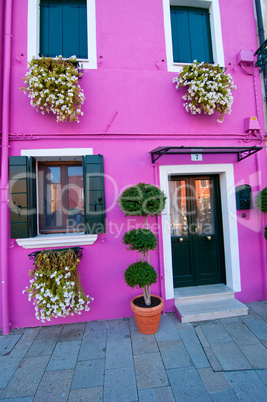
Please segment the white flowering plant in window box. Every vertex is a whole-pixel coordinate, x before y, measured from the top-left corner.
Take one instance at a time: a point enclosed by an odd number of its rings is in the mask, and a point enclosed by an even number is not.
[[[29,64],[29,70],[23,80],[27,86],[19,88],[31,98],[30,104],[43,114],[51,112],[56,115],[57,122],[75,121],[79,123],[79,117],[83,115],[81,106],[84,102],[85,98],[83,91],[78,83],[78,78],[81,77],[81,72],[77,70],[78,63],[75,55],[66,60],[60,56],[55,58],[48,58],[44,57],[32,59]]]
[[[236,89],[236,87],[230,74],[225,74],[226,69],[219,66],[206,63],[194,61],[191,65],[184,66],[178,76],[173,78],[173,82],[176,83],[176,89],[188,86],[188,92],[182,97],[185,101],[184,106],[187,112],[191,112],[191,114],[200,114],[202,111],[206,114],[211,115],[218,111],[220,115],[217,121],[223,123],[225,114],[230,114],[233,101],[232,91]]]
[[[43,322],[52,320],[51,318],[65,317],[69,315],[79,314],[90,309],[88,305],[93,299],[89,295],[85,295],[81,285],[79,274],[77,270],[77,266],[80,261],[77,253],[72,249],[58,251],[44,250],[39,253],[30,256],[34,258],[34,269],[29,271],[30,278],[30,287],[27,286],[22,293],[28,293],[28,301],[32,301],[35,306],[35,317]]]

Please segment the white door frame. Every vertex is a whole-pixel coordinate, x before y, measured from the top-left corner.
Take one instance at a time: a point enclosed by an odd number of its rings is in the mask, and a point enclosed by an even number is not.
[[[234,176],[234,171],[233,164],[205,164],[195,165],[163,165],[159,166],[160,188],[167,196],[166,206],[162,214],[162,228],[163,250],[165,285],[165,295],[166,299],[174,299],[173,277],[171,247],[170,220],[169,188],[168,180],[170,175],[184,175],[215,174],[219,175],[221,199],[224,245],[225,264],[226,274],[226,285],[236,292],[241,291],[240,269],[237,223]]]

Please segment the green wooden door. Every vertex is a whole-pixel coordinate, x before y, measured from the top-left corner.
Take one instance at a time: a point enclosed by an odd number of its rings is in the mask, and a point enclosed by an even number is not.
[[[172,256],[174,287],[179,287],[203,285],[221,283],[225,283],[225,271],[223,245],[223,237],[218,176],[197,176],[191,177],[187,176],[185,177],[171,177],[169,184],[170,196],[171,234]]]

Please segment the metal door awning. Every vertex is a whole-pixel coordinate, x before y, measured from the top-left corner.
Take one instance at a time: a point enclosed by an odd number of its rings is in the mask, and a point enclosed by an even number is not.
[[[160,146],[150,151],[152,163],[155,163],[161,156],[166,155],[170,155],[197,154],[237,154],[237,158],[238,162],[261,150],[263,148],[255,146],[249,147],[183,147],[185,146],[175,147],[176,146],[170,147]]]

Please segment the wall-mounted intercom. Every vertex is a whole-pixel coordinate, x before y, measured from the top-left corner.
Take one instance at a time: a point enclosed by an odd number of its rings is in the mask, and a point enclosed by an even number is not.
[[[252,190],[250,185],[245,184],[237,187],[236,188],[236,200],[237,210],[252,209],[253,209],[252,194]]]

